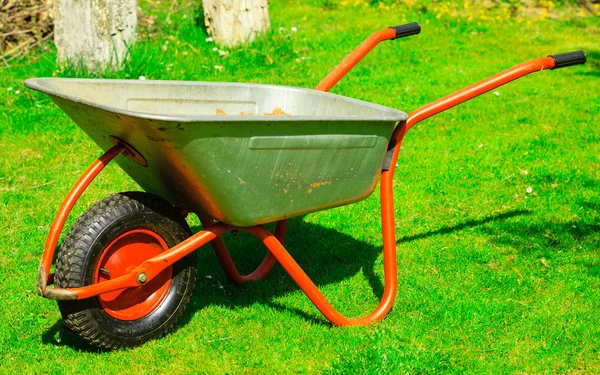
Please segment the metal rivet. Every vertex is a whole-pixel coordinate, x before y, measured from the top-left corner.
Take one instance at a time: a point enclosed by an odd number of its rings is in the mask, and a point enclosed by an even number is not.
[[[147,280],[147,275],[144,273],[139,273],[137,276],[137,282],[141,284],[145,283]]]

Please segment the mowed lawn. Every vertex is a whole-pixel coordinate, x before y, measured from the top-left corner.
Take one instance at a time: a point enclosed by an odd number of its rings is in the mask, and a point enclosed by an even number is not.
[[[53,48],[39,51],[0,74],[0,373],[104,374],[115,373],[158,373],[269,374],[273,373],[396,374],[600,373],[600,21],[597,16],[539,20],[459,18],[424,7],[386,9],[370,6],[280,0],[271,2],[272,32],[249,47],[214,51],[203,29],[195,26],[196,7],[187,5],[169,15],[170,6],[155,9],[159,34],[138,43],[125,70],[105,77],[249,82],[313,87],[348,53],[373,31],[405,22],[419,21],[423,28],[421,35],[382,44],[331,91],[336,93],[408,111],[521,62],[548,55],[582,49],[589,53],[586,66],[535,73],[420,124],[407,135],[395,179],[395,199],[399,289],[394,308],[382,322],[365,327],[337,328],[329,324],[279,266],[263,281],[238,287],[227,281],[210,247],[200,248],[197,283],[192,300],[175,329],[164,337],[134,349],[103,353],[86,345],[65,327],[55,302],[38,297],[34,290],[42,248],[55,212],[75,180],[102,151],[45,96],[24,89],[23,80],[32,77],[77,75],[71,70],[57,70]],[[383,290],[383,266],[378,192],[356,204],[291,219],[287,247],[332,303],[348,316],[361,316],[374,309]],[[119,191],[140,190],[116,165],[111,165],[91,186],[74,209],[67,226],[92,203]],[[243,234],[225,237],[241,270],[249,272],[258,264],[266,252],[256,240]],[[201,229],[197,220],[191,220],[194,230]]]

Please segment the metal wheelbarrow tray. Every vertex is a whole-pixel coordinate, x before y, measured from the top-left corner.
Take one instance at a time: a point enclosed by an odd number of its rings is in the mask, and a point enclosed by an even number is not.
[[[109,149],[118,138],[135,148],[146,161],[138,164],[121,157],[115,161],[146,191],[155,194],[183,208],[235,226],[253,226],[357,201],[370,195],[377,183],[388,143],[395,125],[406,118],[406,114],[397,110],[357,100],[312,90],[268,85],[169,81],[137,81],[77,79],[29,79],[28,86],[46,93],[103,149]]]
[[[239,284],[264,278],[278,262],[331,323],[342,326],[365,325],[383,319],[392,308],[398,287],[393,197],[393,176],[404,136],[415,124],[484,93],[533,72],[583,64],[587,58],[582,50],[528,61],[415,110],[408,115],[400,111],[365,102],[325,93],[380,42],[420,33],[417,23],[383,29],[371,35],[312,90],[256,84],[64,79],[30,79],[26,86],[46,93],[106,152],[81,176],[63,202],[53,222],[42,255],[36,290],[41,296],[57,300],[66,325],[91,344],[107,349],[138,345],[164,334],[175,322],[190,298],[195,282],[196,250],[209,242],[228,279]],[[289,217],[358,201],[372,193],[379,179],[380,186],[385,288],[378,307],[362,318],[348,318],[337,312],[283,246]],[[52,274],[53,259],[65,221],[80,195],[113,158],[146,191],[115,194],[95,204],[80,216],[61,244]],[[220,235],[239,230],[255,235],[269,251],[260,265],[250,275],[240,275]],[[193,235],[184,218],[191,212],[198,216],[204,228]],[[273,233],[260,224],[276,222]]]

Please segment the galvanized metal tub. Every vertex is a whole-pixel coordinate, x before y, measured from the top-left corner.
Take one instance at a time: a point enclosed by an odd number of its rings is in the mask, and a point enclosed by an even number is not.
[[[355,202],[369,196],[375,188],[392,131],[397,123],[406,119],[406,113],[379,105],[314,90],[280,86],[236,83],[38,78],[25,81],[26,87],[46,93],[105,151],[112,146],[110,136],[118,137],[134,147],[147,161],[147,166],[142,166],[120,156],[115,160],[144,190],[166,199],[179,207],[236,226],[257,225]]]

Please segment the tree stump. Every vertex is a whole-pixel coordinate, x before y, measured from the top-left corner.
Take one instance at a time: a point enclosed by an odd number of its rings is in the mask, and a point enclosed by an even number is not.
[[[58,52],[57,61],[59,65],[71,64],[77,67],[86,67],[88,71],[100,73],[107,69],[118,70],[129,55],[129,48],[135,42],[137,18],[136,9],[136,0],[56,0],[55,7],[55,44]]]
[[[205,23],[208,32],[216,43],[226,46],[233,46],[248,43],[254,40],[258,34],[266,31],[270,27],[270,23],[268,11],[268,0],[203,0],[204,16]]]

